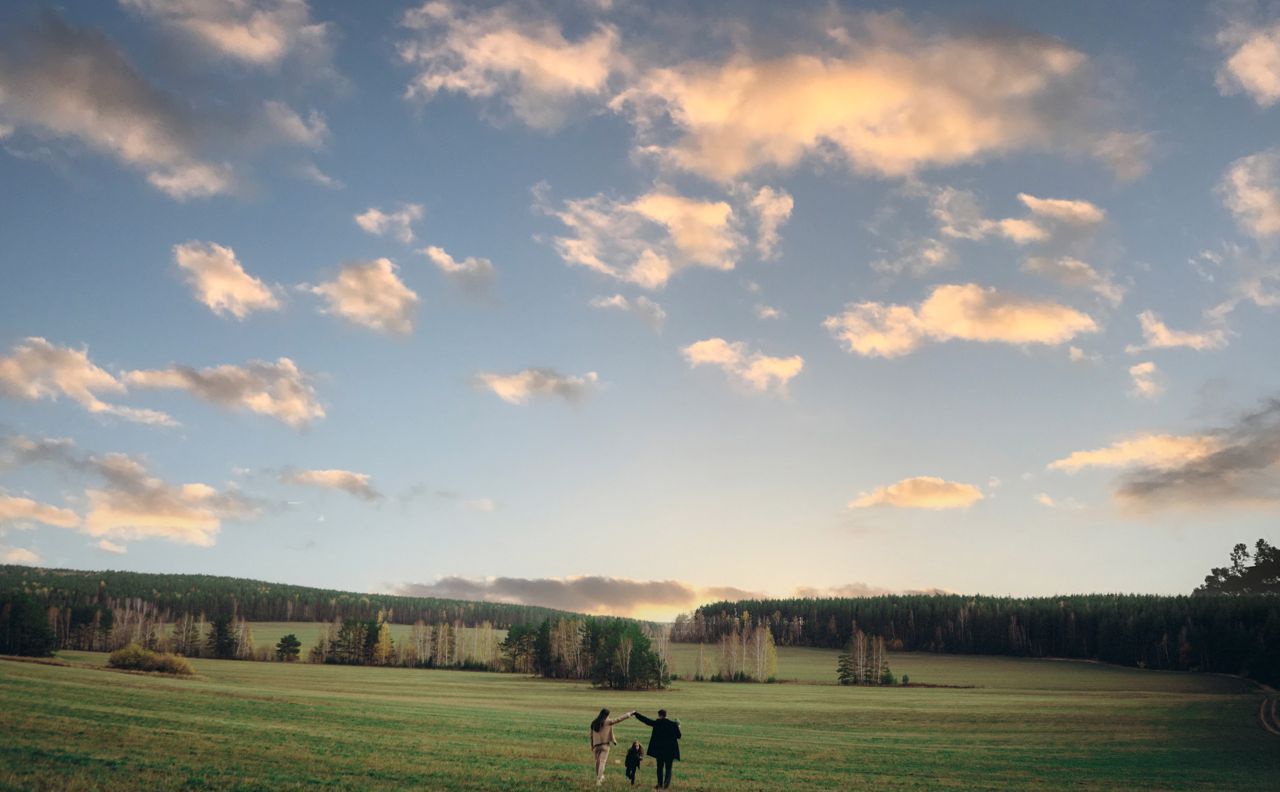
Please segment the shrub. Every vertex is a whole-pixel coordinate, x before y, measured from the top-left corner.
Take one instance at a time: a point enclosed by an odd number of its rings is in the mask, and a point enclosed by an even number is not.
[[[909,685],[909,675],[903,674],[901,683],[904,687]]]
[[[112,652],[108,660],[108,665],[114,668],[188,676],[194,674],[194,669],[186,658],[174,654],[153,652],[134,643]]]

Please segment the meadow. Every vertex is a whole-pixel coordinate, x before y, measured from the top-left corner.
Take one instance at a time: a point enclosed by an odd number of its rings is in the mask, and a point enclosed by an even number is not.
[[[1094,663],[912,654],[892,654],[893,669],[921,683],[974,687],[846,688],[815,682],[773,684],[677,683],[669,690],[639,693],[596,690],[584,683],[546,680],[506,674],[391,668],[196,660],[197,678],[179,679],[106,670],[102,654],[63,652],[57,657],[69,666],[0,660],[0,788],[78,790],[169,789],[592,789],[585,725],[601,706],[650,714],[666,706],[686,732],[674,787],[692,790],[880,788],[884,789],[1267,789],[1280,771],[1280,738],[1263,731],[1255,717],[1264,693],[1236,678],[1118,668]],[[829,679],[834,652],[785,648],[780,651],[779,677]],[[618,726],[619,739],[647,738],[647,728],[631,720]],[[613,764],[606,788],[626,785],[620,764]],[[640,780],[648,789],[653,768],[647,761]],[[676,646],[677,664],[695,647]]]

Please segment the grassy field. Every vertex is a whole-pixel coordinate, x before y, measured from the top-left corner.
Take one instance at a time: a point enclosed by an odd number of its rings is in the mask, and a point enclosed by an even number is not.
[[[1100,789],[1267,789],[1280,771],[1280,739],[1265,732],[1255,719],[1262,695],[1238,680],[1221,677],[1147,672],[1083,663],[924,655],[892,655],[893,668],[925,683],[978,685],[973,688],[846,688],[815,684],[742,685],[683,682],[668,691],[641,693],[597,691],[584,684],[539,680],[501,674],[197,660],[198,679],[176,679],[104,670],[104,654],[63,653],[69,667],[0,660],[0,788],[65,790],[180,789],[588,789],[592,785],[585,726],[598,708],[670,709],[686,731],[675,786],[689,790],[810,789],[1013,789],[1078,787]],[[819,673],[829,658],[807,650],[783,650],[780,666]],[[631,720],[618,726],[619,740],[647,737],[647,729]],[[619,764],[605,785],[616,789],[626,784]],[[648,784],[653,769],[647,761],[641,780]]]

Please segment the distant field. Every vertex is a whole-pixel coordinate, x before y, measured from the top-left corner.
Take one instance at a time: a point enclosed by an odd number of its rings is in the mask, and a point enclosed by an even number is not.
[[[1262,696],[1238,680],[1209,676],[1154,673],[1082,663],[925,655],[893,655],[893,668],[925,683],[980,685],[975,688],[845,688],[829,685],[680,683],[668,691],[644,693],[597,691],[586,685],[501,674],[197,660],[198,679],[181,680],[79,667],[0,661],[0,788],[77,790],[172,789],[590,789],[585,724],[599,707],[671,710],[686,732],[675,787],[689,790],[826,789],[872,787],[880,789],[1270,789],[1280,769],[1280,738],[1267,734],[1255,719]],[[780,664],[817,671],[830,659],[810,650],[784,650]],[[618,726],[620,741],[647,735],[641,725],[629,721]],[[104,654],[63,653],[67,661],[102,666]],[[618,789],[626,782],[618,765],[605,786]]]

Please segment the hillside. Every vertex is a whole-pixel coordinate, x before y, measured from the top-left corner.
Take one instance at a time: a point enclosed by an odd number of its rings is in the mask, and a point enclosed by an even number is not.
[[[560,610],[515,604],[350,592],[224,576],[54,569],[16,565],[0,565],[0,592],[21,591],[34,595],[44,606],[67,607],[105,606],[111,608],[128,605],[135,611],[142,602],[173,619],[182,615],[233,613],[249,621],[325,621],[337,618],[373,619],[383,612],[388,622],[402,624],[456,622],[475,624],[487,621],[500,628],[539,623],[548,618],[566,614]]]

